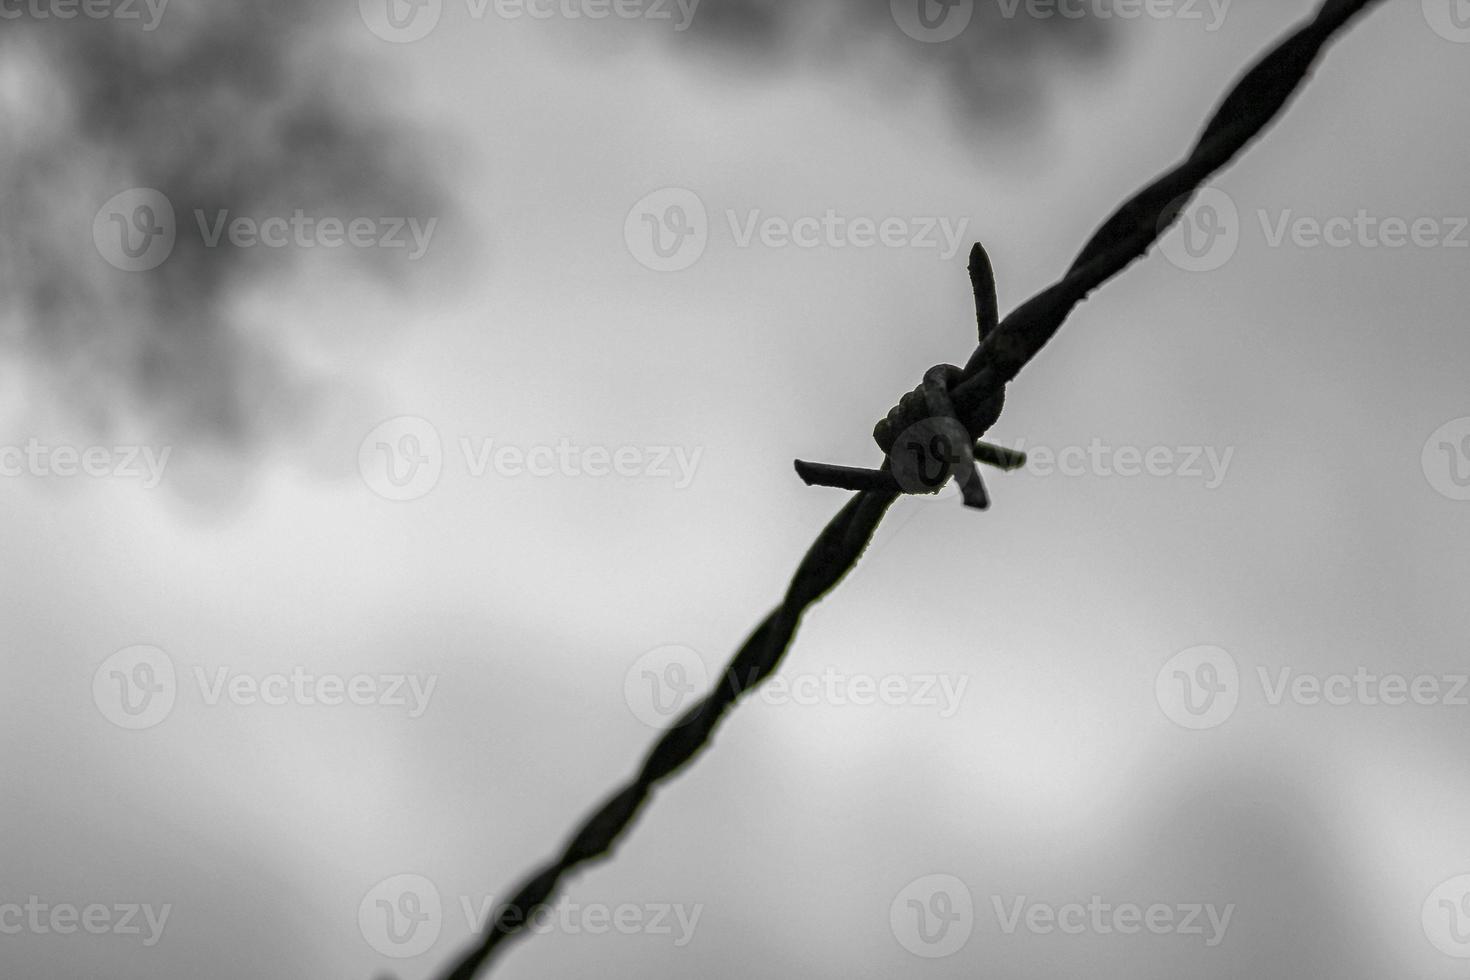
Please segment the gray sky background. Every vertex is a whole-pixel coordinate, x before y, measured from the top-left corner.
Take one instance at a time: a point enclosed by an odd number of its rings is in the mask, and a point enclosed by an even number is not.
[[[631,710],[624,679],[648,650],[682,644],[715,669],[776,600],[799,556],[843,496],[799,484],[792,458],[871,465],[871,425],[937,361],[963,361],[974,343],[965,254],[976,237],[990,248],[1005,311],[1055,279],[1112,206],[1183,154],[1229,81],[1312,5],[1238,2],[1218,30],[1175,19],[1105,22],[1090,41],[1035,39],[1025,117],[936,94],[956,76],[954,50],[911,41],[881,17],[844,37],[851,55],[764,60],[670,24],[472,19],[455,3],[422,41],[385,44],[353,12],[276,35],[353,68],[319,97],[365,121],[309,179],[280,178],[236,210],[437,215],[440,229],[423,261],[300,250],[245,260],[189,313],[235,349],[263,352],[312,382],[299,406],[245,385],[250,438],[227,439],[199,417],[220,377],[105,397],[106,369],[59,370],[34,304],[9,307],[0,359],[0,444],[173,446],[164,482],[17,475],[0,480],[7,641],[1,902],[171,904],[164,937],[1,935],[0,954],[14,977],[430,977],[469,934],[459,901],[499,897],[638,761],[656,733]],[[1420,912],[1440,884],[1470,872],[1467,707],[1270,704],[1257,674],[1466,674],[1470,505],[1422,455],[1436,430],[1469,415],[1466,248],[1273,247],[1258,216],[1449,218],[1470,214],[1463,178],[1470,131],[1454,108],[1470,74],[1469,47],[1436,34],[1419,3],[1385,4],[1336,45],[1280,125],[1215,184],[1240,212],[1237,252],[1216,270],[1187,273],[1158,251],[1093,297],[1013,386],[994,440],[1036,446],[1233,451],[1223,477],[990,474],[991,512],[966,513],[954,499],[901,501],[864,565],[809,616],[782,673],[965,678],[959,706],[744,703],[697,766],[661,793],[613,862],[577,877],[567,895],[577,903],[701,906],[692,942],[659,935],[542,935],[516,945],[497,976],[1119,977],[1462,976],[1466,965],[1430,943]],[[141,178],[126,154],[92,143],[40,192],[57,210],[11,211],[5,238],[33,244],[4,276],[33,286],[52,261],[91,352],[193,279],[137,281],[103,262],[88,233],[96,209]],[[206,704],[194,672],[436,675],[428,709]],[[1235,905],[1226,937],[1005,934],[992,903],[1088,901]],[[961,250],[738,247],[724,215],[822,216],[966,219]],[[694,479],[472,476],[459,440],[527,446],[677,447],[700,454]],[[93,675],[112,653],[140,643],[164,649],[179,670],[178,704],[156,728],[125,732],[93,703]],[[405,415],[431,421],[446,447],[438,486],[418,500],[386,501],[358,473],[359,446],[381,421]],[[441,936],[426,954],[394,961],[364,940],[358,906],[377,883],[399,873],[428,877],[445,901]],[[651,272],[624,240],[625,218],[644,195],[672,186],[696,193],[711,217],[708,248],[686,271]],[[1240,667],[1239,708],[1218,727],[1191,732],[1169,720],[1154,683],[1172,657],[1203,644],[1224,648]],[[890,927],[890,906],[912,881],[957,877],[974,896],[974,935],[948,958],[913,956]],[[237,364],[196,347],[173,368]],[[15,97],[8,124],[44,127]]]

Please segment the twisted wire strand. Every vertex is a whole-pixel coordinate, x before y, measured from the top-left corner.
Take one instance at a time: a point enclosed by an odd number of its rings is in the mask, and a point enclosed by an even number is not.
[[[954,412],[974,414],[1001,391],[1056,333],[1071,310],[1092,291],[1134,262],[1176,221],[1200,186],[1259,136],[1285,108],[1329,40],[1356,17],[1382,0],[1324,0],[1315,17],[1270,51],[1245,74],[1216,110],[1188,158],[1121,206],[1090,239],[1063,279],[1016,309],[981,342],[949,392]],[[837,585],[857,563],[898,492],[865,489],[854,496],[825,527],[799,564],[782,602],[750,634],[725,669],[711,692],[682,716],[652,747],[635,776],[583,821],[561,853],[531,874],[470,950],[465,951],[442,980],[472,980],[523,929],[531,912],[551,899],[564,876],[581,865],[609,856],[658,785],[694,761],[707,746],[728,709],[777,670],[807,609]],[[981,322],[994,317],[993,300],[976,292]]]

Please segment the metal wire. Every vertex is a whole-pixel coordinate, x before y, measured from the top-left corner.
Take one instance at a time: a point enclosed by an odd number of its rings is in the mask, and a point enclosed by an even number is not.
[[[1218,108],[1187,159],[1123,204],[1092,237],[1062,280],[1022,305],[988,334],[984,324],[995,315],[976,278],[976,295],[982,327],[980,344],[948,390],[947,412],[988,427],[1003,389],[1055,334],[1077,303],[1144,254],[1177,219],[1200,186],[1261,134],[1286,106],[1328,41],[1355,17],[1381,0],[1326,0],[1312,18],[1251,67]],[[803,558],[780,605],[751,633],[725,669],[713,690],[658,739],[634,777],[581,823],[562,852],[533,872],[474,945],[443,976],[444,980],[471,980],[522,930],[532,912],[551,898],[564,876],[581,865],[605,857],[636,818],[656,786],[689,765],[706,748],[721,719],[738,700],[777,670],[807,609],[838,584],[857,563],[890,506],[898,498],[900,489],[863,490],[855,495],[826,526]],[[880,423],[874,435],[887,453],[902,424],[921,422],[930,410],[923,399],[908,399],[908,407]]]

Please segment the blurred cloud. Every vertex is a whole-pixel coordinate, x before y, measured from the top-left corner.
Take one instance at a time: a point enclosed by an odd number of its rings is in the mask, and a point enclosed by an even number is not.
[[[242,293],[274,285],[306,261],[326,261],[298,247],[242,247],[206,242],[197,218],[293,216],[384,219],[435,216],[443,195],[413,133],[364,97],[373,90],[362,65],[326,48],[334,36],[322,7],[269,0],[239,6],[223,2],[168,6],[150,29],[136,20],[27,18],[10,22],[0,43],[0,117],[9,136],[0,156],[10,177],[0,202],[0,289],[0,349],[20,355],[21,372],[32,379],[32,415],[55,415],[103,432],[129,429],[167,438],[187,436],[230,456],[264,449],[308,420],[322,394],[316,375],[277,333],[249,329],[238,314]],[[157,189],[176,212],[177,239],[163,264],[142,273],[116,269],[94,248],[92,227],[106,201],[136,188]],[[329,260],[355,266],[390,285],[404,282],[404,249],[337,248]]]
[[[1113,32],[1097,16],[1029,17],[1023,7],[999,3],[942,3],[935,0],[811,0],[799,4],[774,0],[703,0],[687,32],[671,35],[683,45],[685,37],[706,43],[697,46],[699,55],[715,49],[734,56],[729,64],[746,73],[792,70],[811,65],[848,76],[877,95],[916,98],[937,90],[961,119],[984,118],[1020,122],[1043,107],[1051,75],[1064,66],[1099,62],[1112,52]]]

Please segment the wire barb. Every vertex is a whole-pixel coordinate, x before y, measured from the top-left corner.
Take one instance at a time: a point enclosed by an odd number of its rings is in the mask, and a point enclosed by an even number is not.
[[[860,490],[825,527],[801,561],[783,600],[747,638],[709,694],[658,739],[635,776],[580,825],[561,853],[533,872],[473,946],[459,957],[443,980],[472,980],[513,937],[522,934],[534,911],[551,899],[565,875],[586,863],[606,857],[635,820],[655,786],[683,770],[706,748],[725,712],[778,668],[807,609],[835,587],[857,563],[899,491],[884,480],[894,480],[891,451],[910,413],[928,413],[931,394],[948,420],[959,419],[977,440],[999,414],[1005,386],[1053,336],[1077,303],[1144,253],[1180,215],[1192,194],[1268,127],[1291,99],[1328,41],[1358,15],[1382,0],[1324,0],[1313,19],[1290,35],[1248,71],[1215,112],[1190,157],[1121,206],[1094,235],[1062,280],[1021,306],[992,329],[994,296],[989,260],[978,246],[971,256],[971,274],[976,290],[980,345],[958,375],[945,374],[946,385],[931,383],[912,392],[875,429],[875,438],[889,459],[879,471],[797,463],[798,473],[809,482],[844,479]],[[973,460],[1014,469],[1020,454],[964,439],[973,449]]]

